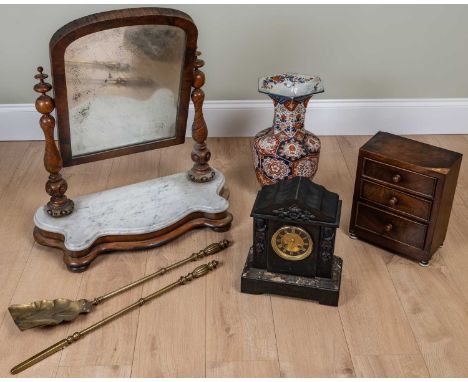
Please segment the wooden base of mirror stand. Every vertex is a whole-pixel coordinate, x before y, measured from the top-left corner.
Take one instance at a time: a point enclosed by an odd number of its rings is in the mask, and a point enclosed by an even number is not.
[[[64,253],[64,261],[69,270],[76,272],[84,271],[96,257],[103,253],[120,250],[146,249],[158,246],[178,237],[192,229],[200,227],[208,227],[216,231],[225,231],[229,229],[233,218],[229,211],[228,192],[224,185],[225,181],[222,172],[215,170],[215,175],[211,182],[197,183],[190,180],[186,172],[179,173],[134,184],[76,197],[74,212],[70,215],[58,218],[49,215],[44,206],[38,209],[34,217],[35,228],[34,237],[37,242],[44,245],[62,249]]]
[[[129,235],[105,236],[98,239],[88,248],[82,251],[70,251],[65,247],[63,235],[43,230],[37,227],[34,230],[34,239],[41,245],[62,249],[63,253],[63,260],[68,269],[73,272],[84,272],[94,260],[101,254],[116,251],[124,251],[150,249],[164,244],[174,239],[195,228],[208,227],[217,232],[224,232],[230,229],[231,223],[233,218],[231,213],[225,212],[218,214],[196,213],[190,215],[169,227],[155,232],[138,235]]]

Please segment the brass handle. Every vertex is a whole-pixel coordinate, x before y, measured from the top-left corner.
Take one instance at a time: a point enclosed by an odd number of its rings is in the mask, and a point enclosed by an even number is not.
[[[397,174],[395,174],[392,178],[393,182],[395,183],[399,183],[401,179],[401,175]]]
[[[182,283],[180,284],[184,284],[188,281],[192,281],[190,280],[201,277],[205,275],[216,268],[218,266],[219,262],[215,260],[213,260],[206,264],[201,265],[195,268],[191,273],[186,276],[181,277],[179,281]]]
[[[392,231],[393,227],[394,226],[390,223],[386,224],[388,225],[385,225],[384,229],[386,233],[387,231],[387,233],[391,231]]]
[[[389,201],[390,206],[395,206],[398,202],[398,198],[394,196],[390,198]]]
[[[217,243],[213,243],[209,245],[204,249],[196,253],[192,253],[192,260],[195,261],[207,256],[209,256],[221,251],[229,246],[230,242],[229,241],[225,239]]]

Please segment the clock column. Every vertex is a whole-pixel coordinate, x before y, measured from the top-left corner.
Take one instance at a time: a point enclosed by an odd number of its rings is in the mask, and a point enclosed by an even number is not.
[[[267,268],[267,257],[266,259],[267,250],[266,246],[267,244],[266,240],[267,226],[265,219],[258,218],[254,218],[254,230],[253,235],[254,239],[253,254],[253,263],[255,267],[262,268]]]

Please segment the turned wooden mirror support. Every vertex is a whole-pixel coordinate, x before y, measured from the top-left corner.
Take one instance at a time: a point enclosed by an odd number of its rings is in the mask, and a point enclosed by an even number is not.
[[[35,103],[36,110],[42,114],[40,121],[40,126],[44,133],[45,139],[45,143],[44,164],[45,168],[50,174],[45,187],[46,191],[50,196],[50,200],[45,207],[48,214],[54,217],[60,217],[68,215],[72,213],[74,208],[74,204],[72,200],[68,199],[65,193],[67,189],[67,183],[60,173],[63,166],[61,155],[58,149],[54,139],[55,118],[51,115],[55,107],[54,101],[47,93],[52,89],[52,85],[43,80],[49,76],[43,72],[43,67],[37,67],[38,74],[33,77],[39,80],[39,83],[35,85],[33,89],[37,92],[42,94],[37,99]]]
[[[171,9],[147,7],[104,12],[75,20],[59,29],[50,40],[50,51],[53,86],[43,80],[48,77],[40,66],[35,77],[40,82],[33,87],[40,95],[36,102],[36,109],[42,114],[40,124],[45,136],[44,166],[50,175],[45,187],[51,201],[36,211],[34,237],[39,244],[63,249],[66,267],[73,272],[83,271],[102,253],[121,250],[147,249],[161,245],[197,227],[208,227],[217,232],[229,230],[233,217],[228,211],[229,203],[223,195],[224,175],[209,165],[211,154],[206,143],[208,131],[203,112],[205,74],[201,70],[204,64],[197,49],[198,31],[191,18],[184,13]],[[66,197],[67,183],[60,174],[61,168],[184,143],[190,98],[194,105],[192,169],[167,176],[87,195],[74,196],[74,202]],[[50,114],[56,107],[58,147],[54,139],[55,118]],[[54,98],[45,94],[54,88]]]
[[[213,169],[209,166],[208,162],[211,156],[209,149],[207,148],[206,141],[208,134],[207,126],[204,118],[202,109],[205,95],[201,88],[205,82],[205,74],[199,69],[204,66],[204,61],[198,57],[201,53],[197,50],[197,57],[194,63],[195,67],[193,81],[193,90],[191,94],[191,98],[193,102],[195,111],[194,120],[192,126],[192,136],[195,142],[191,157],[194,162],[192,169],[188,173],[190,180],[197,182],[206,182],[212,180],[215,174]]]

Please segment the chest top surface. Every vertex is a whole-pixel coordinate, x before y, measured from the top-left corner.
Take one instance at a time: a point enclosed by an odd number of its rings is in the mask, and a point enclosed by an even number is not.
[[[411,164],[415,166],[424,168],[428,170],[443,173],[447,173],[454,163],[462,157],[462,154],[449,150],[388,133],[384,132],[379,132],[361,147],[361,153],[371,153],[383,159],[389,159],[400,163]]]
[[[299,177],[281,181],[273,185],[265,186],[258,192],[257,197],[252,210],[251,216],[272,219],[277,219],[314,224],[324,224],[337,227],[339,224],[341,203],[338,194],[329,191],[322,186],[314,183],[307,178]]]

